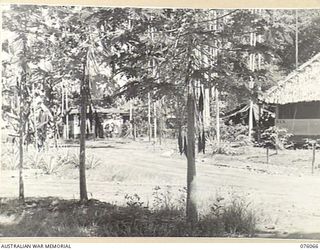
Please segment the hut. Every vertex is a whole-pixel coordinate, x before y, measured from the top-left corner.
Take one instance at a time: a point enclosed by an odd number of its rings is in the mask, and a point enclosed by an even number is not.
[[[129,112],[115,108],[94,107],[88,107],[87,112],[86,131],[87,137],[96,138],[103,138],[107,136],[119,136],[121,133],[122,126],[129,118]],[[66,116],[68,116],[68,132],[69,138],[78,138],[80,135],[80,113],[78,108],[72,108],[67,112]]]
[[[307,138],[310,139],[320,138],[320,57],[320,53],[319,53],[294,71],[267,92],[264,98],[264,101],[275,106],[276,112],[275,125],[280,128],[284,128],[293,135],[291,139],[296,142],[300,142]]]

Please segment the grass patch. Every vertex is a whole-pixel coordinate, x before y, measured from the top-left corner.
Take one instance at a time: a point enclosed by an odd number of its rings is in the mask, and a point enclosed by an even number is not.
[[[24,169],[42,169],[44,174],[56,174],[62,172],[67,169],[74,169],[79,167],[79,154],[78,150],[73,149],[59,148],[51,148],[48,150],[39,152],[30,146],[27,152],[25,149],[24,156]],[[1,166],[3,170],[14,170],[18,169],[19,158],[19,154],[18,150],[14,148],[7,147],[2,151],[1,160]],[[86,169],[92,169],[100,167],[102,165],[102,161],[98,157],[90,153],[86,153]]]
[[[0,235],[6,237],[87,237],[91,236],[104,237],[132,236],[145,237],[178,237],[182,236],[207,237],[234,237],[238,236],[249,237],[254,236],[256,230],[255,225],[256,219],[253,212],[249,211],[246,205],[238,201],[234,201],[230,205],[222,206],[214,204],[209,214],[202,216],[197,224],[191,225],[186,222],[184,209],[172,208],[165,206],[153,210],[146,207],[138,199],[134,200],[129,198],[126,206],[118,206],[92,199],[83,204],[75,200],[62,200],[50,197],[45,199],[27,199],[23,205],[16,200],[0,200]]]

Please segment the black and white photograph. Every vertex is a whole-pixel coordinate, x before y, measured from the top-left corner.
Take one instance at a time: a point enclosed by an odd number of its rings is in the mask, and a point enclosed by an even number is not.
[[[198,237],[232,239],[291,239],[320,240],[320,9],[256,9],[117,7],[70,5],[14,4],[1,5],[1,160],[0,183],[0,237],[100,237]]]

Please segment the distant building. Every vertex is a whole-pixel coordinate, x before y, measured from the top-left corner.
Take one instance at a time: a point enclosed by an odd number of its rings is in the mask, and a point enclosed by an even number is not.
[[[87,108],[87,122],[86,131],[87,137],[98,138],[102,138],[108,136],[120,136],[123,124],[129,119],[129,112],[122,110],[114,108],[109,108],[98,107],[94,108]],[[79,138],[80,134],[80,109],[73,107],[68,112],[68,128],[69,139],[74,139]],[[64,124],[66,125],[66,115]]]
[[[276,86],[271,88],[265,95],[264,101],[270,104],[274,104],[276,107],[276,114],[275,125],[281,128],[285,128],[294,135],[292,139],[296,141],[301,141],[306,138],[320,138],[320,53],[319,53],[290,74]]]

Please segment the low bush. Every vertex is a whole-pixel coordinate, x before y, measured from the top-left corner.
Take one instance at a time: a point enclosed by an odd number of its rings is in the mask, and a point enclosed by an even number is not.
[[[206,141],[213,154],[238,155],[244,154],[244,149],[241,147],[252,145],[252,141],[248,135],[248,127],[244,125],[240,124],[232,125],[228,125],[222,124],[220,128],[220,141],[221,142],[217,143],[216,136],[216,132],[214,128],[210,131],[208,133],[206,137]]]
[[[314,146],[317,150],[318,149],[320,148],[320,140],[318,139],[314,139],[306,138],[305,137],[304,142],[302,146],[302,148],[308,149],[312,149]]]
[[[156,186],[153,190],[153,209],[158,210],[183,210],[185,205],[187,192],[185,187],[178,190],[178,196],[174,197],[172,190],[168,188],[164,190],[164,189],[159,186]]]
[[[24,164],[24,168],[29,169],[42,169],[45,174],[54,174],[65,168],[79,168],[79,152],[72,152],[68,150],[64,150],[50,149],[52,150],[39,152],[35,150],[26,152],[25,151]],[[6,150],[2,152],[1,162],[2,164],[2,169],[13,170],[18,168],[19,159],[19,155],[18,150],[10,151],[12,150]],[[97,167],[101,165],[101,160],[93,154],[86,154],[86,169],[92,169]]]
[[[188,236],[197,237],[232,237],[241,236],[250,237],[254,236],[256,219],[253,211],[249,210],[248,205],[243,202],[236,200],[232,202],[228,205],[214,204],[209,214],[202,216],[196,224],[191,225],[185,221],[185,211],[181,209],[150,209],[143,204],[137,196],[134,196],[133,201],[125,206],[117,206],[95,200],[90,200],[86,203],[82,203],[74,200],[58,200],[54,198],[50,198],[38,200],[34,199],[26,200],[25,204],[22,204],[17,201],[0,201],[0,215],[14,218],[12,223],[0,224],[0,231],[2,236],[19,237],[17,236],[34,237],[38,237],[42,236],[53,237],[99,236],[108,237],[121,236],[184,237]],[[135,202],[138,198],[139,202]]]
[[[260,146],[271,148],[280,149],[282,149],[289,145],[288,139],[293,135],[290,133],[288,133],[287,129],[283,128],[279,128],[275,126],[273,126],[263,131],[263,133],[261,135],[261,141]]]
[[[233,142],[237,142],[245,140],[247,143],[251,143],[248,136],[248,126],[240,124],[229,125],[225,125],[224,123],[220,125],[220,140],[222,141]],[[214,124],[209,132],[208,130],[208,137],[214,139],[215,139],[216,135],[215,125]]]
[[[3,148],[1,154],[1,169],[6,170],[14,170],[18,168],[19,160],[19,155],[18,150],[14,149],[7,149]]]
[[[245,153],[244,148],[238,146],[234,146],[234,144],[229,142],[223,141],[222,141],[219,143],[218,144],[216,140],[209,140],[211,139],[207,140],[207,143],[211,149],[211,153],[214,154],[234,155],[241,155]]]
[[[73,152],[64,159],[63,160],[65,165],[66,165],[73,167],[78,168],[80,164],[79,160],[80,160],[78,152]],[[100,166],[102,162],[101,161],[100,159],[95,156],[96,155],[86,153],[86,169],[92,169]]]

